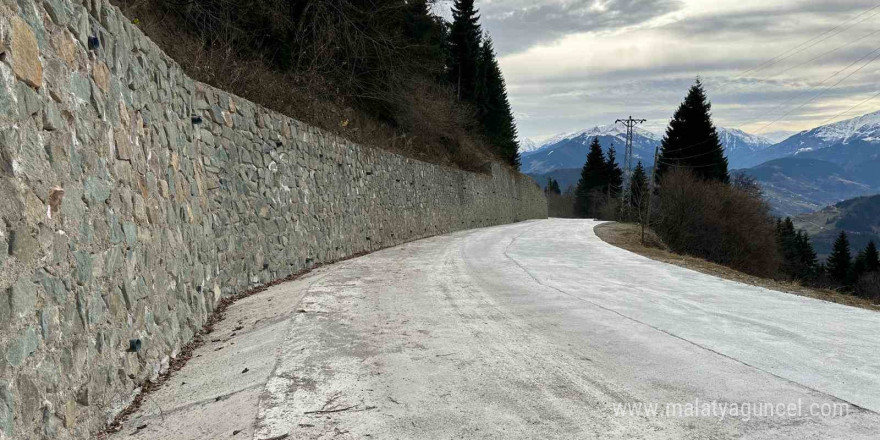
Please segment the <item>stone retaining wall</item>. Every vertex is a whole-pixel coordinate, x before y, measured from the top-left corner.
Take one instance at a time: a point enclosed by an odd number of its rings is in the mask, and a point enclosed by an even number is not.
[[[534,181],[494,165],[485,175],[463,172],[356,145],[192,80],[106,0],[0,0],[0,273],[0,438],[88,438],[129,402],[139,383],[156,376],[202,325],[221,297],[281,278],[314,265],[432,235],[457,230],[547,217],[546,199]],[[143,341],[140,352],[128,352],[130,338]]]

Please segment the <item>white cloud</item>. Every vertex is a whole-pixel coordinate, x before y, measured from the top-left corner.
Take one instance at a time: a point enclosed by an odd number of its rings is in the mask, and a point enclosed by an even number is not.
[[[861,16],[864,22],[843,27],[829,38],[769,68],[740,77],[741,73],[846,21],[875,5],[874,0],[844,0],[820,3],[802,0],[701,0],[546,0],[540,1],[498,0],[478,2],[485,29],[493,35],[497,47],[505,48],[500,61],[507,80],[511,101],[518,118],[521,135],[536,138],[611,122],[618,117],[631,114],[650,119],[650,128],[661,131],[697,75],[702,76],[714,105],[713,112],[717,124],[756,131],[862,65],[858,64],[822,85],[823,80],[877,47],[877,38],[868,34],[877,30],[880,9]],[[807,129],[876,93],[880,70],[880,59],[808,105],[768,127],[766,131]],[[855,112],[866,113],[880,108],[880,98]],[[852,43],[824,56],[819,55],[848,43]]]

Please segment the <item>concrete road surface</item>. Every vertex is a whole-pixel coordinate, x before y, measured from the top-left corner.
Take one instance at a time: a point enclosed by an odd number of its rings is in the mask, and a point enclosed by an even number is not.
[[[651,260],[604,243],[592,231],[597,221],[552,219],[462,232],[415,242],[323,268],[298,281],[281,285],[235,304],[206,347],[161,390],[154,395],[115,438],[280,439],[371,438],[375,439],[520,438],[778,439],[880,439],[880,314],[740,284]]]

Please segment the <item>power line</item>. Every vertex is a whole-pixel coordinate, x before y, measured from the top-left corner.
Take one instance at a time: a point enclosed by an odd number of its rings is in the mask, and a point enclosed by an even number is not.
[[[781,116],[760,129],[755,133],[760,133],[790,114],[804,107],[817,98],[838,85],[875,61],[880,57],[880,47],[878,47],[868,53],[859,59],[853,62],[831,75],[815,86],[811,86],[808,90],[812,90],[817,88],[851,67],[866,59],[874,53],[879,53],[875,57],[868,61],[868,62],[849,74],[833,85],[828,87],[812,97],[811,99],[803,103],[799,106],[790,110]],[[678,152],[685,151],[704,144],[713,140],[711,137],[702,141],[680,148],[674,150]],[[799,94],[772,109],[771,113],[777,111],[777,109],[784,109],[788,104],[793,102],[803,94]],[[747,122],[746,125],[759,121],[760,117]],[[715,151],[711,151],[696,156],[708,155]]]
[[[836,31],[853,22],[861,23],[879,14],[880,10],[858,21],[859,18],[880,8],[879,3],[852,18],[819,35],[811,38],[757,66],[741,73],[733,79],[740,78],[746,74],[760,71],[796,55],[847,30]],[[875,61],[880,55],[878,55],[831,86],[825,89],[797,107],[790,110],[778,118],[761,128],[758,133],[762,132],[785,117],[802,108],[866,67]],[[780,75],[793,69],[810,63],[822,57],[876,34],[880,31],[875,31],[831,50],[770,76],[770,78]],[[878,48],[828,77],[818,84],[809,88],[814,89],[822,85],[879,50]],[[678,152],[684,151],[712,141],[712,137],[694,144],[674,149]],[[790,103],[796,100],[799,95],[798,95],[776,107],[773,111],[784,108]],[[687,158],[694,158],[716,153],[716,149],[692,156]],[[861,105],[879,96],[880,93],[859,104]],[[716,166],[720,163],[697,166],[701,167]],[[675,164],[663,163],[672,166],[687,167]],[[756,119],[747,123],[750,124],[757,121]],[[733,90],[738,90],[741,86]],[[859,106],[855,106],[851,110]]]
[[[880,33],[880,30],[876,30],[857,39],[849,42],[843,45],[837,47],[829,51],[827,51],[811,59],[788,68],[774,74],[766,78],[771,78],[775,77],[799,67],[803,66],[819,59],[827,55],[837,51],[843,48],[863,40],[869,37]]]
[[[796,68],[810,63],[820,58],[857,42],[863,40],[880,32],[876,31],[870,33],[855,40],[850,41],[842,45],[836,47],[804,62],[800,63],[764,78],[766,80],[780,75]],[[776,64],[818,44],[826,40],[826,38],[821,41],[818,41],[789,56],[781,58],[759,69],[753,69],[752,72],[757,72]],[[736,92],[748,86],[753,85],[753,83],[741,83],[725,91],[728,94]],[[861,15],[880,7],[880,4],[849,20],[851,21],[857,18]],[[877,12],[858,22],[861,23],[868,19],[880,14],[880,11]],[[743,73],[731,79],[732,82],[743,77]],[[823,34],[813,38],[813,39],[821,37]],[[842,31],[835,34],[836,35],[842,33]],[[847,23],[842,23],[841,26]],[[797,47],[791,49],[796,49]]]
[[[828,91],[834,88],[875,61],[880,57],[880,48],[879,48],[872,52],[879,52],[872,59],[834,84],[822,90],[807,101],[803,103],[799,106],[787,112],[778,118],[769,123],[756,132],[761,133],[771,126],[778,122],[795,111],[799,110],[819,97],[823,95]]]
[[[703,168],[714,167],[725,163],[722,161],[716,162],[708,164],[694,165],[686,165],[675,163],[669,162],[662,160],[658,160],[658,162],[668,166],[679,168],[685,168],[690,169]]]
[[[779,110],[783,109],[803,95],[821,86],[843,72],[862,61],[866,59],[871,55],[879,50],[880,50],[880,47],[878,47],[863,56],[859,59],[851,63],[845,67],[837,71],[824,79],[819,83],[813,86],[811,86],[806,90],[797,94],[784,102],[776,106],[772,109],[764,113],[764,115],[754,118],[741,125],[748,125],[756,122],[768,113],[774,113]]]
[[[853,106],[846,110],[835,115],[819,124],[819,126],[825,125],[843,115],[848,113],[853,110],[875,99],[880,96],[880,91],[878,93]]]
[[[860,17],[873,11],[880,8],[880,4],[878,4],[858,14],[854,17],[830,29],[819,35],[813,37],[752,68],[742,72],[733,79],[737,79],[741,78],[747,74],[759,71],[778,63],[779,62],[818,44],[842,32],[833,32],[847,25],[851,22],[856,20]],[[859,22],[860,23],[876,15],[875,13]],[[793,55],[786,56],[789,52],[796,51]],[[800,48],[805,45],[806,47]]]
[[[818,41],[793,53],[788,55],[765,67],[758,70],[763,70],[771,66],[783,61],[791,58],[796,55],[821,43],[835,36],[845,32],[845,30],[841,30]],[[879,14],[880,14],[880,11],[879,11],[854,24],[859,24]],[[880,6],[879,4],[875,8]]]
[[[702,153],[690,156],[684,157],[676,157],[675,160],[686,160],[705,156],[717,153],[719,151],[724,152],[724,148],[722,145],[720,148],[716,146],[712,148],[712,149]],[[673,151],[679,152],[685,149],[676,149]],[[708,139],[711,140],[711,138]]]
[[[818,85],[810,87],[810,89],[815,89],[841,73],[872,55],[872,54],[877,53],[874,57],[864,64],[835,83],[816,94],[811,98],[797,107],[790,110],[761,128],[755,134],[762,133],[768,128],[792,113],[804,107],[828,91],[837,86],[875,61],[880,57],[880,46],[854,62],[836,72],[822,81]],[[702,145],[714,139],[710,137],[702,141],[680,148],[676,148],[675,151],[680,152]],[[788,104],[795,100],[799,95],[796,96],[773,109],[772,111],[783,108]],[[715,148],[714,150],[692,156],[684,159],[699,157],[715,153]],[[860,105],[873,99],[880,95],[879,94],[863,102]],[[753,122],[757,122],[757,118],[745,124],[747,125]],[[723,145],[721,151],[724,151]]]

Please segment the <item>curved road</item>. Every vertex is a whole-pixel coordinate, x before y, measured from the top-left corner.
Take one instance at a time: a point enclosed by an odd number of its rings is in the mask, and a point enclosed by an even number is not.
[[[140,438],[304,438],[586,438],[797,438],[877,438],[880,427],[880,314],[727,281],[654,261],[606,244],[593,234],[594,221],[552,219],[462,232],[414,242],[317,270],[307,277],[237,303],[230,311],[228,337],[215,340],[148,403],[122,434]]]

